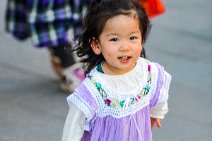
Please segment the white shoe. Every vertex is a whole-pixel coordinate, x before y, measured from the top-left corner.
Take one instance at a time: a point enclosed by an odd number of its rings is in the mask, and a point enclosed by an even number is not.
[[[77,86],[84,78],[84,72],[80,63],[77,63],[63,70],[63,76],[61,82],[61,89],[67,93],[72,93]]]

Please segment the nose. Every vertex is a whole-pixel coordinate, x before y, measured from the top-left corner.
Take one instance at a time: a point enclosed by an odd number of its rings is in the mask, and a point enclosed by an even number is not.
[[[126,51],[130,50],[131,46],[129,42],[130,41],[122,41],[120,48],[120,51]]]

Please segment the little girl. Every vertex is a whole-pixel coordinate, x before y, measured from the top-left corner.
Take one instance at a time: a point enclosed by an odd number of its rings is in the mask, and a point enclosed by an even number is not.
[[[171,77],[164,69],[161,65],[140,57],[144,49],[143,46],[150,28],[150,22],[144,10],[133,0],[93,0],[87,10],[84,21],[83,33],[79,40],[77,47],[75,49],[79,57],[82,57],[82,62],[86,64],[85,69],[86,77],[78,86],[72,94],[66,98],[70,107],[63,132],[62,141],[152,141],[152,134],[151,129],[155,124],[160,128],[161,126],[160,119],[163,119],[168,110],[167,103],[168,93]]]

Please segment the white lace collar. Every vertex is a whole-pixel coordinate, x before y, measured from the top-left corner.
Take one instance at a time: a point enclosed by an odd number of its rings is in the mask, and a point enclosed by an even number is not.
[[[148,64],[146,60],[142,58],[139,58],[137,62],[135,67],[132,70],[125,74],[119,75],[111,75],[105,74],[98,72],[96,68],[92,70],[92,71],[89,75],[93,76],[98,82],[102,84],[103,87],[110,89],[110,91],[112,91],[119,94],[120,95],[129,95],[134,94],[140,91],[146,83],[147,81],[147,66]],[[104,80],[101,79],[104,78]]]

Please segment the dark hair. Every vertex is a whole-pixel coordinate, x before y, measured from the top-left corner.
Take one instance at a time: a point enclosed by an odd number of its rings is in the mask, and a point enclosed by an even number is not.
[[[108,19],[118,15],[131,15],[134,10],[136,17],[139,20],[140,28],[142,36],[142,42],[143,44],[146,40],[147,36],[150,29],[150,21],[147,15],[142,7],[134,0],[92,0],[88,8],[84,18],[82,36],[81,34],[78,38],[78,42],[74,50],[77,53],[78,57],[82,57],[81,62],[85,64],[85,74],[89,73],[91,69],[92,69],[98,64],[104,61],[104,58],[101,53],[100,55],[96,55],[93,51],[90,45],[90,43],[93,39],[97,39],[98,40]],[[143,52],[141,56],[145,57],[145,53],[143,48]]]

